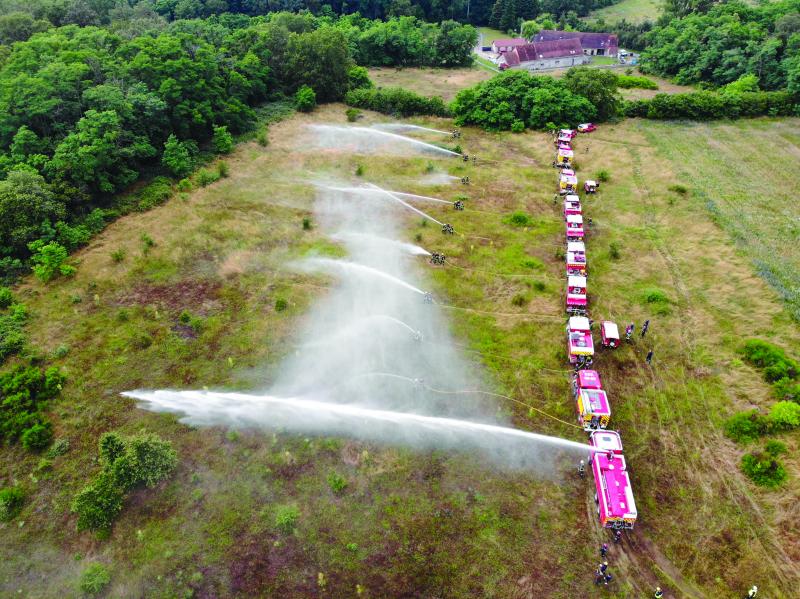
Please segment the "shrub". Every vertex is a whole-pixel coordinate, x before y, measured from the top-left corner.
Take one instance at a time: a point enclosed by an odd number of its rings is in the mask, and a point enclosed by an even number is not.
[[[191,144],[186,144],[180,141],[174,134],[170,135],[165,143],[161,161],[163,166],[167,168],[174,175],[178,177],[185,176],[192,168]]]
[[[150,249],[156,245],[155,240],[146,233],[141,233],[140,239],[144,247],[144,253],[146,254]]]
[[[286,299],[282,298],[277,298],[275,302],[275,309],[278,313],[279,312],[286,310],[288,307],[288,302]]]
[[[268,136],[266,131],[262,131],[260,132],[259,132],[256,138],[257,143],[261,146],[264,147],[268,146],[269,140],[268,141]]]
[[[609,171],[602,169],[604,170],[600,170],[595,173],[595,179],[599,182],[608,182],[610,179],[610,175]]]
[[[525,123],[521,120],[516,120],[511,124],[511,128],[510,128],[513,133],[520,133],[524,132],[525,128]]]
[[[534,281],[531,287],[537,291],[541,292],[545,291],[546,287],[546,284],[542,281]]]
[[[21,304],[13,304],[10,311],[5,314],[0,314],[0,363],[10,356],[20,352],[24,346],[26,341],[26,336],[23,330],[28,315],[24,309],[20,310]]]
[[[684,184],[680,184],[669,185],[668,190],[681,195],[687,195],[689,190]]]
[[[123,457],[128,457],[134,475],[130,481],[130,488],[141,485],[151,488],[163,479],[167,478],[177,465],[177,454],[170,443],[153,434],[142,434],[128,439],[126,443],[126,451]]]
[[[361,115],[361,111],[355,108],[348,108],[345,112],[348,122],[355,122],[359,119]]]
[[[213,126],[212,144],[216,152],[220,154],[226,154],[231,152],[233,148],[233,138],[226,126]]]
[[[219,175],[217,172],[206,169],[200,169],[196,175],[196,180],[198,184],[202,187],[209,185],[219,180]]]
[[[779,448],[773,443],[768,445],[768,448],[761,452],[755,452],[743,455],[741,462],[741,469],[753,482],[760,486],[771,488],[777,487],[785,481],[788,476],[784,467],[777,458],[777,455],[771,452]],[[778,444],[784,448],[783,444]]]
[[[50,444],[53,436],[52,427],[49,422],[35,424],[24,431],[21,436],[21,443],[24,448],[31,451],[35,451],[42,450]]]
[[[217,162],[217,173],[219,178],[227,178],[229,175],[229,168],[228,164],[224,161]]]
[[[143,331],[140,331],[134,334],[130,342],[132,348],[139,350],[143,350],[148,348],[153,344],[153,339],[148,333]]]
[[[114,521],[122,510],[124,498],[124,493],[116,483],[113,475],[109,472],[103,471],[96,477],[94,481],[82,489],[74,498],[71,507],[72,511],[78,515],[77,526],[78,531],[91,530],[105,532],[109,531]]]
[[[800,373],[800,366],[796,361],[789,358],[781,348],[760,339],[753,339],[746,341],[741,351],[746,361],[751,364],[764,370],[764,378],[772,383],[785,378],[796,379]]]
[[[615,260],[620,259],[621,255],[619,246],[616,242],[611,242],[609,245],[609,255],[610,259]]]
[[[312,226],[311,219],[308,217],[304,217],[302,220],[302,226],[303,230],[311,230]]]
[[[341,494],[345,490],[348,485],[348,483],[346,479],[338,473],[334,471],[329,473],[327,479],[328,485],[334,494]]]
[[[627,73],[624,75],[618,75],[617,80],[617,85],[619,88],[628,89],[635,88],[653,90],[659,89],[658,85],[655,81],[643,76],[633,76]]]
[[[75,268],[67,263],[68,253],[65,247],[56,242],[50,242],[45,244],[42,240],[37,240],[27,245],[33,254],[31,258],[33,272],[36,277],[43,282],[48,282],[58,275],[67,276],[74,274]]]
[[[20,512],[25,500],[25,495],[22,489],[18,487],[7,487],[0,490],[0,521],[5,522],[10,521]]]
[[[126,255],[126,250],[119,248],[111,253],[111,258],[114,263],[119,263],[123,261]]]
[[[739,442],[750,442],[771,431],[770,420],[759,414],[757,410],[752,410],[738,413],[727,419],[724,425],[724,431],[726,435],[733,440]]]
[[[359,164],[356,168],[355,173],[356,176],[363,176],[365,169],[363,165]]]
[[[449,112],[441,97],[425,97],[405,89],[397,87],[376,89],[360,89],[349,91],[345,97],[345,103],[349,106],[356,108],[367,109],[395,116],[405,117],[417,115],[448,116]]]
[[[800,403],[800,381],[796,381],[788,378],[789,377],[783,377],[773,383],[773,393],[778,399],[791,401]]]
[[[307,85],[303,85],[295,92],[295,105],[297,109],[302,112],[312,112],[316,107],[317,103],[316,94],[312,88]]]
[[[275,516],[275,527],[280,531],[286,534],[291,534],[296,527],[299,517],[299,511],[297,507],[293,505],[282,505],[277,508]]]
[[[800,405],[790,401],[779,401],[772,406],[770,410],[769,417],[776,429],[783,430],[789,430],[800,426]]]
[[[348,90],[363,89],[367,89],[375,86],[369,77],[368,70],[362,66],[354,66],[348,72]]]
[[[769,115],[774,116],[788,116],[793,114],[795,104],[791,93],[783,91],[767,92],[722,93],[707,91],[699,91],[685,94],[668,94],[660,93],[648,100],[638,100],[624,103],[624,115],[631,117],[640,117],[652,119],[684,119],[701,120]]]
[[[12,291],[7,287],[0,287],[0,309],[6,309],[14,303],[14,297]]]
[[[652,288],[646,290],[643,295],[644,302],[648,304],[669,304],[670,300],[666,293],[662,290],[657,288]]]
[[[183,178],[178,182],[177,187],[178,191],[183,192],[188,192],[192,190],[192,184],[189,178]]]
[[[531,224],[531,219],[529,215],[524,212],[518,211],[513,212],[506,221],[515,226],[527,226]]]
[[[67,453],[69,449],[70,445],[69,441],[66,439],[57,439],[46,453],[46,458],[53,459]]]
[[[173,191],[171,180],[165,177],[156,177],[141,190],[136,196],[139,198],[136,210],[141,211],[146,211],[163,204],[172,197]]]
[[[84,593],[90,595],[96,595],[103,591],[111,582],[111,576],[106,566],[99,563],[92,563],[81,573],[79,584],[80,590]]]
[[[515,294],[512,298],[511,302],[513,306],[521,307],[527,304],[529,300],[527,296],[523,294]]]

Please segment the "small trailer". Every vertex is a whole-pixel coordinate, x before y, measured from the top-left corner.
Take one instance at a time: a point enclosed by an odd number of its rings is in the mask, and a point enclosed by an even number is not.
[[[578,214],[574,214],[566,216],[566,237],[568,241],[578,241],[584,239],[584,231],[582,215]]]
[[[619,347],[621,341],[617,324],[611,321],[602,321],[600,326],[601,336],[601,343],[603,347],[614,348]]]
[[[599,183],[594,180],[587,180],[584,184],[584,191],[589,194],[593,194],[596,193],[599,187]]]
[[[587,298],[586,277],[577,275],[568,276],[566,299],[566,310],[568,314],[585,316],[587,311]]]
[[[593,370],[579,370],[573,378],[573,391],[579,424],[588,432],[600,429],[604,429],[608,426],[611,414],[610,405],[606,392],[602,388],[599,374]]]
[[[567,349],[570,364],[580,369],[587,367],[591,364],[594,349],[589,320],[583,316],[571,316],[566,326],[567,342]]]

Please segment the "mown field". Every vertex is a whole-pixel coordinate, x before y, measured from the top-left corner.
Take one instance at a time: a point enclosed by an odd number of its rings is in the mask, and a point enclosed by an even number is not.
[[[741,152],[777,135],[788,136],[795,121],[756,121],[714,126],[703,166],[685,164],[686,146],[700,145],[701,127],[623,121],[577,141],[579,175],[608,170],[611,179],[585,205],[594,222],[588,237],[592,318],[652,323],[649,335],[596,361],[612,398],[613,422],[623,433],[640,512],[639,526],[609,556],[615,581],[608,591],[594,588],[591,574],[604,534],[594,522],[591,483],[578,481],[572,464],[561,464],[551,479],[524,472],[504,472],[476,457],[264,432],[192,428],[139,409],[118,393],[131,388],[264,388],[295,343],[308,306],[327,291],[321,280],[296,274],[285,265],[308,252],[332,252],[331,244],[316,227],[305,231],[301,220],[312,217],[312,180],[329,175],[452,200],[466,195],[466,211],[426,204],[422,207],[457,230],[451,238],[416,217],[406,219],[407,240],[448,255],[448,266],[433,268],[420,259],[418,271],[449,315],[457,341],[487,387],[566,421],[573,421],[563,345],[563,229],[554,190],[550,137],[544,134],[492,134],[465,128],[460,143],[478,164],[421,155],[402,157],[313,150],[307,123],[345,123],[344,106],[331,105],[271,127],[269,147],[242,143],[230,160],[231,177],[148,212],[124,217],[77,255],[78,274],[45,286],[29,280],[17,291],[31,311],[30,336],[49,363],[60,365],[70,379],[53,411],[57,437],[70,439],[70,450],[47,472],[36,471],[38,457],[13,447],[2,452],[2,472],[25,487],[30,498],[18,519],[2,526],[1,594],[40,597],[70,596],[85,565],[96,560],[110,567],[112,597],[428,597],[643,597],[661,583],[673,597],[734,597],[755,582],[768,597],[792,597],[799,581],[798,460],[787,460],[791,478],[784,489],[760,492],[737,470],[742,449],[721,436],[721,421],[735,410],[771,403],[768,386],[736,354],[743,337],[760,336],[790,349],[800,347],[800,333],[780,299],[752,265],[760,246],[732,243],[726,224],[709,209],[709,198],[724,211],[724,161],[744,164],[736,189],[750,197],[763,198],[762,161],[770,155]],[[76,531],[69,501],[96,470],[96,439],[111,428],[132,434],[146,428],[172,441],[181,459],[176,475],[155,489],[135,492],[107,541]],[[496,405],[518,427],[580,440],[581,432],[514,403]],[[290,534],[275,524],[283,506],[297,507],[298,523]],[[789,178],[800,161],[787,145],[781,157]],[[470,185],[440,183],[440,173],[472,179]],[[418,119],[415,123],[450,130],[447,119]],[[759,201],[748,209],[753,224],[770,204]],[[196,330],[180,326],[183,310],[201,322]],[[770,245],[772,228],[752,225],[754,234]],[[343,492],[330,487],[331,472],[348,482]],[[715,164],[719,167],[708,184],[700,174]],[[686,195],[668,189],[676,182],[688,186]],[[655,351],[652,369],[643,363],[648,349]],[[796,456],[797,434],[784,438]],[[361,125],[389,119],[368,114]],[[145,252],[142,233],[157,241]],[[126,250],[121,263],[110,257],[118,249]],[[275,310],[279,298],[287,300],[288,310]]]
[[[657,20],[661,11],[660,1],[656,0],[622,0],[622,1],[590,12],[586,20],[594,21],[599,19],[603,19],[608,23],[612,23],[623,19],[633,23],[638,23],[648,20],[653,21]]]

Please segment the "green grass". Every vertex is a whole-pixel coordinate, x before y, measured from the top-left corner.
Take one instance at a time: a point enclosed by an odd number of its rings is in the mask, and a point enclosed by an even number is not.
[[[657,0],[622,0],[622,1],[603,8],[592,11],[585,20],[594,21],[602,18],[608,23],[613,23],[624,19],[635,24],[647,20],[656,21],[661,11],[661,3]]]
[[[618,59],[614,57],[608,56],[591,56],[591,64],[597,66],[609,65],[618,64]]]
[[[510,35],[499,30],[493,29],[489,27],[477,27],[480,37],[480,43],[484,46],[490,46],[495,39],[506,39],[514,36]]]
[[[335,104],[270,127],[270,146],[242,145],[229,157],[230,176],[148,212],[122,218],[79,255],[77,276],[45,286],[31,280],[14,292],[31,308],[30,342],[70,377],[52,413],[57,438],[69,440],[69,450],[38,473],[39,457],[10,446],[0,456],[2,471],[25,487],[26,501],[0,547],[0,594],[56,597],[76,586],[89,563],[104,563],[113,574],[107,596],[353,596],[638,597],[651,595],[655,581],[670,581],[675,595],[725,596],[756,581],[768,596],[790,596],[798,580],[795,565],[782,559],[780,506],[798,494],[796,465],[785,459],[790,477],[771,502],[738,471],[742,451],[722,437],[722,424],[739,403],[770,404],[769,386],[736,354],[742,338],[756,336],[795,346],[799,336],[773,293],[715,224],[699,197],[668,190],[679,181],[693,187],[635,121],[605,126],[575,142],[583,174],[605,169],[614,175],[584,206],[595,222],[588,238],[592,318],[652,323],[647,339],[598,355],[597,365],[612,399],[614,426],[622,431],[642,521],[632,541],[614,562],[616,586],[608,591],[593,587],[589,567],[603,538],[592,520],[592,487],[574,477],[574,463],[558,463],[549,477],[499,470],[478,456],[268,432],[188,427],[171,416],[144,412],[117,394],[125,389],[217,387],[248,390],[268,387],[284,357],[296,351],[296,335],[310,306],[326,293],[325,280],[294,274],[284,264],[305,254],[342,255],[319,226],[302,229],[313,199],[308,173],[346,177],[366,158],[342,152],[299,152],[307,122],[345,122],[344,107]],[[370,156],[362,180],[449,200],[466,195],[464,212],[445,205],[424,205],[436,219],[452,223],[457,235],[447,237],[415,216],[404,220],[397,236],[446,255],[450,266],[433,268],[420,259],[417,276],[434,293],[455,340],[486,389],[509,395],[522,404],[484,398],[483,409],[520,428],[581,440],[583,433],[527,407],[531,406],[569,423],[574,419],[563,340],[563,224],[553,193],[552,142],[546,134],[491,134],[465,127],[460,143],[479,165],[425,156]],[[134,435],[143,428],[171,441],[181,459],[173,478],[131,497],[107,541],[75,533],[70,498],[96,473],[96,440],[106,429]],[[422,183],[432,161],[435,171],[472,179],[471,186]],[[179,326],[183,312],[203,322],[191,335]],[[447,131],[453,124],[445,119],[413,119],[416,123]],[[114,265],[108,254],[124,247],[127,259]],[[656,351],[652,370],[642,362],[649,348]],[[365,111],[363,125],[385,118]],[[797,438],[785,435],[790,451],[797,451]],[[155,241],[144,253],[142,234]],[[678,138],[692,129],[676,125]]]

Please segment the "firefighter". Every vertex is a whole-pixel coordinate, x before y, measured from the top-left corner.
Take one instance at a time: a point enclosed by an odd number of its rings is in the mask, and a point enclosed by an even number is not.
[[[652,351],[654,350],[650,350],[647,355],[646,358],[646,363],[649,365],[651,365],[652,360],[654,352]]]
[[[757,595],[758,591],[758,587],[754,584],[753,586],[748,592],[746,599],[755,599]]]
[[[579,463],[578,470],[579,475],[582,480],[585,476],[585,464],[584,460],[581,459]]]
[[[605,575],[608,567],[608,563],[609,562],[605,561],[599,565],[598,569],[601,573]]]
[[[607,543],[603,543],[600,548],[600,554],[603,559],[607,557],[608,551],[608,547]]]
[[[661,599],[665,596],[661,588],[657,586],[654,595],[654,599]]]
[[[633,334],[635,325],[632,323],[626,327],[625,331],[625,335],[626,341],[631,341],[632,335]]]
[[[613,535],[613,541],[616,543],[621,543],[622,538],[621,531],[617,529],[615,529]]]
[[[642,325],[641,337],[644,338],[648,330],[649,326],[649,319],[644,322],[643,327]]]
[[[595,572],[595,585],[597,585],[604,581],[604,577],[603,573],[600,572],[599,567]]]
[[[611,574],[610,573],[606,573],[604,576],[604,582],[605,586],[608,586],[612,579],[613,578]]]

